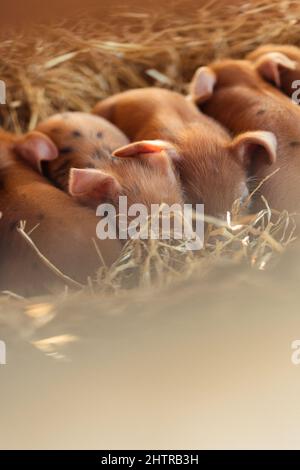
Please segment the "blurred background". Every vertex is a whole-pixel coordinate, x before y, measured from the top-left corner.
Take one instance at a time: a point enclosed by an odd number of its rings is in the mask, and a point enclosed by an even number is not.
[[[0,313],[1,337],[7,344],[7,366],[0,366],[1,405],[0,448],[143,449],[299,449],[299,420],[300,366],[292,362],[292,342],[300,337],[299,300],[299,271],[290,258],[284,258],[290,268],[281,263],[276,274],[250,273],[240,268],[221,270],[205,281],[197,277],[160,292],[147,290],[119,295],[113,299],[81,296],[26,301],[10,301],[9,313],[2,302]]]
[[[49,4],[43,4],[38,0],[14,0],[11,2],[6,2],[1,7],[1,26],[5,28],[11,26],[26,27],[34,27],[35,24],[55,22],[63,20],[68,20],[83,14],[87,16],[96,17],[110,21],[110,15],[116,13],[116,10],[123,11],[148,11],[161,6],[161,2],[154,0],[155,1],[146,0],[141,3],[139,0],[128,0],[124,2],[120,0],[87,0],[83,2],[82,0],[54,0]],[[198,1],[186,0],[183,2],[171,0],[165,8],[173,12],[174,7],[183,12],[189,9],[207,2],[199,0]]]
[[[38,0],[14,0],[10,2],[6,2],[1,7],[1,27],[8,28],[12,26],[23,27],[33,27],[38,24],[72,20],[72,19],[82,15],[89,16],[94,19],[111,21],[111,17],[116,15],[119,12],[138,13],[155,11],[160,10],[169,13],[177,13],[181,15],[193,16],[198,8],[206,4],[215,3],[210,0],[171,0],[166,3],[156,0],[145,0],[142,2],[139,0],[87,0],[83,2],[82,0],[54,0],[48,5],[43,4]],[[222,0],[221,4],[226,5],[234,5],[243,4],[242,0]]]

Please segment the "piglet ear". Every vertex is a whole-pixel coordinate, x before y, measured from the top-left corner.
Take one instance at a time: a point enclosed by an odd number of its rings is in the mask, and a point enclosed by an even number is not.
[[[170,142],[159,140],[154,140],[148,141],[144,141],[134,142],[118,149],[113,152],[113,157],[124,158],[132,158],[139,159],[146,162],[151,166],[162,172],[169,172],[172,168],[171,162],[179,160],[179,155],[175,147]]]
[[[166,141],[160,140],[144,140],[142,141],[137,141],[122,147],[114,151],[113,156],[120,157],[133,157],[144,154],[151,154],[163,151],[167,151],[173,148],[172,144]]]
[[[56,159],[58,156],[58,149],[50,138],[42,133],[36,131],[32,131],[27,134],[19,139],[16,144],[15,148],[19,156],[25,160],[28,163],[35,169],[41,172],[41,161],[48,161]]]
[[[198,68],[194,75],[190,85],[190,93],[188,97],[192,101],[197,104],[204,102],[212,96],[215,85],[217,81],[216,75],[210,67],[204,66],[199,68]]]
[[[285,69],[292,70],[296,69],[296,63],[283,54],[278,52],[271,52],[264,54],[256,61],[255,66],[256,69],[261,76],[267,80],[273,82],[279,89],[281,86],[281,81],[280,72]]]
[[[70,172],[69,183],[69,194],[76,197],[79,201],[92,206],[96,206],[104,201],[116,199],[121,191],[121,187],[116,178],[108,174],[101,170],[95,169],[82,169],[72,168]]]
[[[267,164],[271,165],[276,162],[277,154],[277,140],[275,136],[272,132],[264,131],[250,131],[239,135],[232,140],[231,147],[232,149],[239,160],[245,168],[249,167],[254,160],[259,164]]]

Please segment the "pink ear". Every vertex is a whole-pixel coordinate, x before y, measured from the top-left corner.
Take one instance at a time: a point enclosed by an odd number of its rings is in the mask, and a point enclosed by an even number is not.
[[[194,75],[190,85],[190,93],[189,97],[194,103],[199,104],[209,99],[213,93],[214,88],[217,80],[217,78],[213,70],[210,67],[204,66],[199,68],[198,68]]]
[[[113,152],[113,156],[120,157],[135,157],[142,154],[150,154],[164,151],[171,152],[173,151],[175,155],[175,147],[170,143],[166,141],[160,140],[144,140],[142,141],[134,142],[118,149]]]
[[[83,202],[89,204],[93,205],[101,203],[104,200],[116,198],[121,191],[121,187],[116,178],[98,169],[82,169],[72,168],[70,172],[69,185],[69,193]]]
[[[16,146],[16,150],[21,157],[35,169],[41,172],[41,161],[48,161],[56,159],[58,156],[58,149],[49,137],[41,133],[36,131],[32,131],[24,136],[17,142]]]
[[[259,150],[263,150],[266,158],[261,163],[267,163],[271,165],[276,162],[277,154],[276,155],[277,147],[277,141],[276,137],[272,132],[264,131],[250,131],[239,135],[232,140],[231,147],[235,152],[238,158],[243,165],[243,166],[247,167],[251,162],[257,155]]]
[[[179,156],[175,147],[170,143],[166,141],[158,140],[145,141],[147,140],[132,143],[118,149],[113,152],[113,157],[124,158],[136,158],[147,162],[151,166],[163,172],[169,172],[172,168],[171,164],[171,160],[179,160]]]
[[[256,61],[255,65],[256,69],[260,74],[264,78],[275,83],[279,89],[281,85],[280,68],[292,70],[296,68],[295,62],[291,60],[285,55],[281,53],[277,52],[271,52],[264,54]]]

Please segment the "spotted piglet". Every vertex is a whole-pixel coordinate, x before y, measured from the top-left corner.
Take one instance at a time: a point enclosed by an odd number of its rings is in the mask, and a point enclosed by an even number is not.
[[[173,167],[172,158],[165,152],[151,154],[145,158],[136,159],[111,157],[111,153],[118,148],[124,148],[129,142],[126,136],[112,124],[100,117],[78,112],[74,113],[70,112],[53,116],[38,126],[38,131],[48,135],[58,148],[58,157],[49,161],[45,161],[40,164],[41,172],[46,176],[58,187],[73,196],[78,202],[93,208],[104,202],[112,203],[119,213],[119,196],[127,196],[128,206],[138,203],[150,208],[151,204],[182,204],[182,194],[181,187]]]
[[[96,236],[96,228],[100,219],[90,208],[82,207],[40,175],[38,171],[41,161],[55,161],[57,157],[57,149],[48,137],[38,132],[32,132],[19,136],[5,132],[0,130],[0,211],[2,215],[0,219],[0,290],[12,290],[23,295],[34,295],[62,288],[63,285],[57,276],[40,258],[17,231],[20,221],[26,221],[26,231],[30,233],[30,237],[44,256],[66,275],[79,282],[86,283],[87,277],[95,275],[101,263],[96,253],[93,241]],[[110,266],[117,258],[122,250],[118,240],[97,240],[98,247],[101,252],[106,265]]]
[[[57,159],[50,162],[44,162],[41,169],[42,173],[46,176],[61,189],[68,191],[69,177],[69,172],[72,167],[79,168],[95,168],[98,162],[108,160],[113,151],[120,147],[129,143],[127,137],[115,126],[110,123],[106,120],[87,113],[77,112],[65,112],[67,113],[57,114],[44,121],[38,125],[37,130],[48,136],[56,144],[59,154]]]

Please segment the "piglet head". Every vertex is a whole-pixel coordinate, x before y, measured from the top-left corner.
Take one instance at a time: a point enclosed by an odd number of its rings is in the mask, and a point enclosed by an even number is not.
[[[70,173],[69,186],[69,193],[84,203],[93,206],[104,200],[109,200],[114,201],[122,192],[122,187],[116,176],[110,171],[115,167],[112,163],[110,167],[106,164],[106,171],[100,168],[94,169],[82,169],[72,168]],[[113,156],[117,159],[129,160],[134,158],[135,162],[129,166],[132,170],[132,177],[125,178],[125,186],[128,187],[128,182],[133,178],[135,173],[139,173],[144,163],[147,167],[155,173],[160,173],[163,175],[170,175],[170,179],[174,177],[173,171],[171,165],[170,160],[167,154],[167,143],[160,141],[141,141],[124,146],[114,151]],[[118,170],[123,169],[125,173],[129,170],[126,164],[121,167],[115,166],[118,175]]]
[[[165,143],[156,141],[143,141],[122,147],[113,153],[114,158],[110,161],[104,162],[95,169],[71,169],[69,184],[69,193],[81,202],[93,207],[103,202],[110,202],[117,206],[120,195],[127,196],[128,205],[139,203],[148,207],[152,204],[165,204],[181,203],[182,198],[181,189],[172,165],[172,161],[168,154],[167,148]]]
[[[201,132],[192,126],[185,131],[178,139],[176,145],[161,140],[135,142],[115,151],[114,155],[120,158],[133,158],[141,162],[145,162],[155,171],[165,176],[169,188],[172,188],[172,179],[176,179],[176,171],[180,174],[181,181],[185,191],[186,202],[194,204],[204,203],[206,213],[222,217],[230,210],[234,201],[247,195],[247,174],[253,166],[272,164],[276,161],[276,137],[271,133],[262,131],[248,132],[239,135],[231,141],[221,133],[218,139],[214,132]],[[159,191],[162,184],[166,185],[165,181],[158,187]]]
[[[192,79],[190,86],[190,91],[188,99],[199,105],[210,103],[213,99],[215,102],[215,106],[219,97],[215,95],[223,92],[229,95],[228,91],[239,86],[251,88],[259,90],[263,88],[266,84],[258,70],[258,67],[249,61],[245,60],[239,60],[225,59],[213,63],[208,66],[199,67],[196,71]]]
[[[50,161],[56,159],[58,156],[58,149],[50,138],[45,135],[41,133],[36,131],[32,131],[17,139],[14,146],[14,149],[18,156],[26,162],[32,167],[41,173],[41,163],[44,161]]]
[[[254,63],[256,69],[263,78],[275,84],[278,88],[282,88],[282,79],[286,71],[294,71],[296,68],[296,63],[285,55],[279,52],[271,52],[264,54],[260,57]],[[298,74],[298,79],[300,78]]]
[[[197,195],[204,203],[205,213],[222,218],[231,210],[234,202],[238,200],[244,203],[247,198],[249,194],[249,189],[247,184],[248,176],[258,171],[258,168],[275,163],[276,159],[276,139],[273,133],[262,131],[249,131],[238,135],[230,141],[219,146],[214,155],[201,164],[194,165],[194,173],[200,169],[202,173],[202,178],[198,175]],[[189,179],[194,178],[191,174]]]
[[[231,139],[227,133],[218,131],[217,122],[214,129],[207,128],[205,133],[198,129],[187,129],[178,142],[182,159],[179,160],[178,167],[187,202],[193,204],[204,203],[204,213],[222,218],[230,211],[234,202],[247,196],[247,176],[251,174],[252,168],[257,166],[272,165],[276,159],[276,138],[272,133],[261,131],[248,132],[242,133]]]
[[[232,110],[235,104],[234,100],[238,101],[235,95],[233,100],[229,90],[232,87],[243,85],[259,88],[260,84],[256,81],[262,81],[257,73],[258,66],[254,67],[250,62],[246,61],[225,60],[216,63],[208,67],[201,67],[197,70],[191,83],[189,99],[196,103],[207,103],[207,107],[204,106],[209,115],[228,126],[229,129],[238,129],[240,126],[232,125],[230,119],[236,119],[233,113],[228,113],[227,106]],[[255,160],[258,164],[274,164],[276,159],[277,140],[275,136],[272,132],[258,130],[246,132],[236,136],[229,147],[234,153],[244,168],[248,168],[253,165]],[[222,99],[222,104],[218,103],[220,95]],[[284,62],[283,58],[279,58],[282,64]],[[262,157],[258,162],[258,155]]]
[[[296,61],[292,59],[280,52],[268,52],[255,57],[252,61],[248,60],[237,60],[227,59],[216,62],[208,66],[199,67],[196,71],[190,85],[190,93],[188,98],[198,105],[209,101],[216,92],[223,89],[241,85],[254,89],[261,90],[267,86],[266,81],[273,83],[279,88],[283,89],[289,95],[293,92],[292,81],[300,79],[300,65],[298,66]]]
[[[251,88],[257,88],[265,83],[257,72],[253,64],[245,60],[239,60],[226,59],[212,63],[208,66],[202,66],[197,69],[191,81],[188,99],[199,105],[205,104],[213,100],[216,102],[218,98],[216,94],[223,91],[227,93],[230,88],[237,86],[247,86]]]

